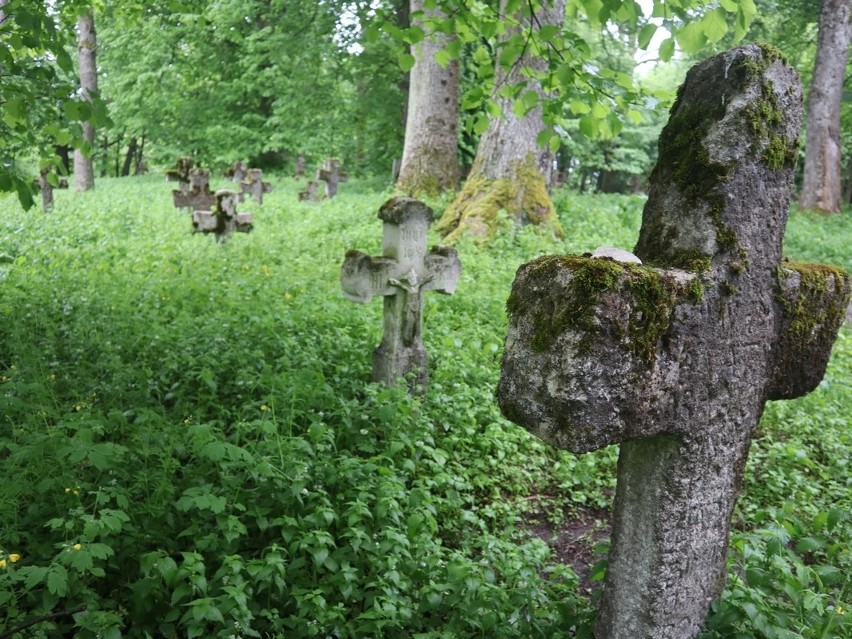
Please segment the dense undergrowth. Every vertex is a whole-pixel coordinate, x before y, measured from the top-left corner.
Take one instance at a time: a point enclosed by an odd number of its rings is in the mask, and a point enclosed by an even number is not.
[[[189,219],[171,208],[169,185],[154,177],[102,181],[88,194],[58,193],[54,213],[21,212],[14,198],[0,199],[0,638],[27,624],[20,637],[371,637],[464,638],[591,637],[593,603],[574,571],[524,528],[530,516],[557,522],[608,508],[614,484],[616,447],[579,457],[549,448],[502,418],[493,399],[506,323],[504,305],[515,270],[521,263],[544,253],[588,251],[601,244],[632,247],[638,232],[642,198],[555,195],[567,239],[561,243],[530,230],[508,231],[487,250],[466,242],[459,246],[464,271],[455,296],[426,295],[424,339],[431,358],[429,392],[422,399],[369,383],[371,351],[380,339],[381,304],[353,305],[339,291],[339,266],[348,247],[379,254],[382,233],[376,213],[387,194],[358,182],[347,183],[335,201],[299,204],[294,181],[280,180],[255,213],[256,230],[221,245],[189,233]],[[728,588],[708,619],[706,638],[852,637],[852,528],[850,491],[852,331],[844,328],[821,387],[807,398],[769,405],[753,447],[732,541]],[[852,214],[827,219],[795,214],[788,230],[787,252],[796,259],[831,261],[851,269]]]

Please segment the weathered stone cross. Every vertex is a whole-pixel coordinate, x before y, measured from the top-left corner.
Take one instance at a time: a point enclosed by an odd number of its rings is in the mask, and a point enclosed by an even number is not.
[[[348,178],[348,174],[340,171],[340,162],[335,158],[329,158],[317,172],[316,179],[325,182],[325,192],[328,199],[332,198],[336,195],[339,182],[346,182]]]
[[[552,256],[536,260],[519,268],[508,304],[510,321],[498,393],[503,414],[553,444],[579,453],[621,443],[609,565],[596,627],[596,639],[687,639],[699,633],[709,606],[724,587],[730,520],[741,483],[751,439],[767,400],[795,398],[813,390],[822,378],[850,294],[850,277],[839,268],[782,261],[781,248],[790,200],[801,115],[801,91],[797,76],[772,48],[751,45],[721,54],[694,67],[688,74],[660,140],[660,158],[653,173],[636,253],[645,266],[603,257]]]
[[[383,257],[373,257],[355,250],[348,251],[342,266],[341,282],[345,297],[353,301],[365,304],[378,295],[384,298],[383,340],[373,353],[373,380],[395,385],[401,379],[412,372],[411,388],[416,392],[424,391],[428,382],[428,356],[422,341],[422,322],[423,292],[433,290],[447,294],[453,294],[461,271],[461,265],[455,249],[439,246],[426,251],[427,230],[433,219],[433,211],[422,202],[406,197],[393,197],[381,207],[378,217],[383,220]]]
[[[245,179],[240,182],[240,196],[242,202],[242,197],[246,194],[255,199],[261,205],[263,201],[263,194],[271,192],[272,188],[271,184],[262,180],[262,169],[248,169]]]
[[[173,190],[173,203],[176,208],[193,210],[208,210],[216,204],[216,197],[214,193],[210,191],[209,184],[209,170],[200,168],[193,168],[189,173],[189,182],[187,186],[181,183],[181,188]]]
[[[167,181],[171,181],[178,182],[179,189],[184,192],[189,189],[190,173],[194,163],[191,157],[178,157],[173,168],[166,170],[165,174]]]
[[[214,207],[210,210],[194,210],[192,217],[193,232],[213,233],[218,243],[226,240],[234,231],[246,233],[251,231],[253,227],[253,216],[248,213],[241,213],[236,210],[239,197],[236,192],[226,189],[219,189],[214,195]]]

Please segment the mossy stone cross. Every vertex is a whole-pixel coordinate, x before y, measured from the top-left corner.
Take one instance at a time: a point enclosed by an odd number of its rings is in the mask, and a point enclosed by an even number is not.
[[[271,184],[262,180],[262,169],[248,169],[246,177],[240,183],[240,200],[246,193],[261,205],[263,202],[263,194],[271,192],[272,188]]]
[[[461,270],[461,264],[455,249],[437,246],[427,252],[426,245],[428,228],[433,219],[433,211],[422,202],[408,197],[394,197],[381,206],[378,217],[383,221],[383,256],[373,257],[356,250],[347,251],[341,272],[341,284],[346,297],[354,302],[367,303],[375,297],[384,297],[384,317],[382,343],[374,350],[372,379],[392,386],[411,372],[410,387],[415,393],[424,391],[428,382],[428,355],[422,340],[422,324],[423,292],[432,290],[447,294],[454,293]]]
[[[236,210],[239,198],[238,194],[232,190],[220,189],[213,194],[214,204],[211,210],[193,210],[192,220],[193,232],[210,233],[215,235],[217,242],[223,242],[234,232],[249,233],[253,228],[253,216],[249,213],[241,213]]]
[[[847,273],[829,266],[796,264],[782,260],[782,240],[790,202],[801,114],[801,90],[796,74],[772,48],[752,45],[731,50],[698,64],[689,72],[660,139],[660,158],[652,175],[636,253],[643,265],[577,256],[544,257],[520,267],[508,303],[510,321],[497,397],[504,415],[553,444],[579,453],[621,443],[608,570],[596,626],[597,639],[686,639],[698,634],[710,605],[724,585],[730,523],[752,436],[767,400],[793,398],[812,391],[822,378],[847,303],[851,284]]]
[[[173,203],[176,208],[183,209],[187,209],[191,211],[200,210],[210,210],[216,203],[216,196],[210,189],[209,185],[210,175],[209,170],[198,167],[189,170],[189,182],[186,188],[182,182],[181,188],[172,191],[173,197]]]

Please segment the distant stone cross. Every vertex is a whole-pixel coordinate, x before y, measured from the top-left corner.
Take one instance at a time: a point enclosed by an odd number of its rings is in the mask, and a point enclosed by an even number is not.
[[[216,204],[216,197],[214,193],[210,191],[209,184],[209,170],[200,168],[193,168],[189,173],[189,182],[186,188],[182,185],[180,190],[173,190],[173,203],[176,208],[194,210],[209,210]]]
[[[221,242],[228,238],[233,232],[250,232],[253,227],[253,219],[251,214],[245,213],[239,213],[236,209],[238,201],[238,194],[231,190],[221,189],[214,194],[215,204],[212,210],[194,210],[192,220],[193,232],[210,233],[215,234],[217,242]]]
[[[366,303],[375,297],[384,297],[384,318],[382,342],[373,353],[373,380],[395,385],[401,379],[412,372],[411,388],[416,392],[424,392],[428,382],[428,356],[422,341],[422,322],[423,292],[433,290],[447,294],[453,294],[461,271],[461,265],[455,249],[437,246],[426,252],[427,230],[433,219],[433,211],[420,201],[405,197],[394,197],[387,201],[379,210],[379,217],[383,222],[383,256],[373,257],[355,250],[348,251],[342,267],[341,282],[345,296],[355,302]]]
[[[319,201],[319,196],[317,192],[317,184],[314,180],[309,180],[306,185],[304,191],[299,192],[298,197],[299,201]]]
[[[339,182],[347,182],[348,175],[340,170],[339,160],[330,157],[317,172],[316,178],[326,183],[325,189],[326,197],[330,199],[336,195]]]
[[[191,157],[180,157],[176,159],[175,167],[167,170],[165,174],[168,181],[178,182],[180,190],[184,192],[189,189],[190,177],[190,173],[194,163]]]
[[[240,194],[241,198],[246,194],[255,199],[260,204],[262,204],[264,193],[271,192],[271,184],[262,180],[262,169],[249,169],[245,178],[240,184]]]
[[[519,268],[508,304],[509,326],[497,397],[504,415],[553,444],[579,453],[621,443],[609,565],[595,633],[596,639],[688,639],[699,633],[709,605],[723,590],[731,515],[739,492],[751,439],[767,400],[795,398],[813,390],[821,380],[851,292],[849,274],[835,267],[782,261],[781,248],[790,200],[801,117],[801,89],[796,74],[771,48],[751,45],[732,50],[700,63],[689,72],[663,132],[635,253],[646,265],[630,263],[610,249],[587,256],[542,257]]]
[[[235,182],[241,182],[247,176],[247,167],[241,160],[237,160],[222,174],[227,178]]]

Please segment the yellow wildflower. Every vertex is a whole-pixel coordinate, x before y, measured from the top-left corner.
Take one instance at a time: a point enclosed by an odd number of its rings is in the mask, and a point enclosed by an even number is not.
[[[845,611],[842,606],[841,604],[838,604],[835,609],[835,612],[839,615],[845,615]]]
[[[0,559],[0,568],[6,568],[7,563],[5,559]]]
[[[8,557],[9,562],[14,563],[18,562],[21,558],[20,554],[15,553],[11,553]]]
[[[264,404],[265,405],[261,405],[260,410],[263,412],[265,412],[269,410],[268,406]]]
[[[76,550],[80,550],[82,547],[80,543],[77,543],[73,545],[73,549]]]

